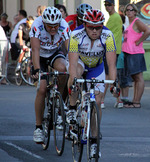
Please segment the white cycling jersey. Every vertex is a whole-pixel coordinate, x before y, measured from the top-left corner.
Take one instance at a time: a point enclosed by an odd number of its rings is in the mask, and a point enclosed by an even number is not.
[[[62,44],[65,40],[69,39],[70,34],[70,30],[67,22],[63,19],[61,20],[60,25],[58,29],[58,31],[55,36],[54,34],[54,39],[52,43],[51,36],[48,32],[47,32],[45,28],[42,20],[42,16],[38,16],[40,17],[36,18],[32,25],[30,33],[29,32],[30,38],[33,37],[38,38],[40,41],[40,56],[43,57],[47,58],[54,54],[60,48]]]

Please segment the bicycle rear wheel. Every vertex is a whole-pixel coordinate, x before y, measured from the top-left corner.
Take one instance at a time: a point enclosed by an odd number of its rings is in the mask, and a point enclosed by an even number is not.
[[[96,103],[97,102],[91,102],[90,105],[90,111],[91,109],[90,118],[90,129],[89,134],[87,140],[87,154],[88,162],[98,162],[99,157],[100,139],[99,135],[100,131],[100,124],[99,109]],[[93,144],[93,140],[94,142],[97,146],[96,153],[93,159],[91,156],[91,145]]]
[[[20,71],[16,72],[15,73],[15,79],[16,85],[20,86],[21,84],[22,86],[23,80],[21,76]]]
[[[21,75],[25,83],[31,86],[35,85],[34,84],[33,85],[34,81],[32,77],[31,78],[31,73],[32,61],[30,57],[25,58],[22,62],[21,67]]]
[[[49,111],[52,110],[51,100],[46,98],[47,101],[48,99],[48,103],[46,100],[45,103],[45,108],[44,115],[42,123],[43,130],[44,136],[44,143],[42,145],[43,149],[46,150],[47,150],[48,146],[49,146],[50,138],[50,131],[52,128],[52,115],[51,117],[52,112]]]
[[[62,155],[63,151],[64,151],[65,139],[65,130],[66,124],[65,126],[65,121],[64,106],[62,97],[60,93],[58,92],[56,92],[56,94],[54,98],[53,99],[53,126],[54,136],[54,140],[56,151],[59,156]]]

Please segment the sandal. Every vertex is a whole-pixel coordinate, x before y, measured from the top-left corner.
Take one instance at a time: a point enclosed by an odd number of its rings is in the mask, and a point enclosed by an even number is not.
[[[141,108],[141,103],[137,103],[129,102],[123,106],[126,108]]]
[[[130,102],[126,102],[124,105],[125,108],[134,108],[133,102],[128,101]]]
[[[141,108],[141,103],[137,103],[133,102],[134,108]]]

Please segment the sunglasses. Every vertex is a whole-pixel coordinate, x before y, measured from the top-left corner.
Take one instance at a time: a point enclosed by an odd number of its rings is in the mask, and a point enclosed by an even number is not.
[[[134,9],[126,9],[126,11],[134,11]]]
[[[105,7],[110,6],[112,6],[111,2],[110,4],[104,4]]]
[[[59,26],[59,24],[52,25],[46,24],[49,29],[55,28],[56,30]]]
[[[97,26],[86,25],[86,27],[90,30],[95,30],[93,29],[98,30],[102,29],[103,25]]]

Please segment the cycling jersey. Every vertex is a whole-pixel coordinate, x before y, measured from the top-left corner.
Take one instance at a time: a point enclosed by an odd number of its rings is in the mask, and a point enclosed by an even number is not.
[[[32,25],[29,35],[30,35],[30,39],[32,37],[38,38],[40,41],[40,55],[41,57],[45,57],[47,58],[54,54],[61,46],[63,42],[64,41],[68,39],[69,39],[70,34],[70,30],[67,22],[63,19],[62,20],[58,29],[58,32],[54,35],[54,39],[52,42],[51,37],[51,36],[46,30],[43,23],[42,18],[40,15],[38,18],[36,18]]]
[[[68,23],[71,30],[72,32],[77,26],[77,14],[73,14],[75,15],[68,15],[65,19]]]
[[[103,27],[100,38],[94,41],[93,47],[91,49],[91,40],[88,36],[83,25],[81,25],[72,32],[71,35],[69,46],[69,52],[74,53],[79,53],[80,58],[83,62],[88,68],[92,68],[97,66],[103,62],[103,59],[105,52],[109,52],[116,51],[116,47],[113,34],[112,33],[109,29],[104,26]]]

